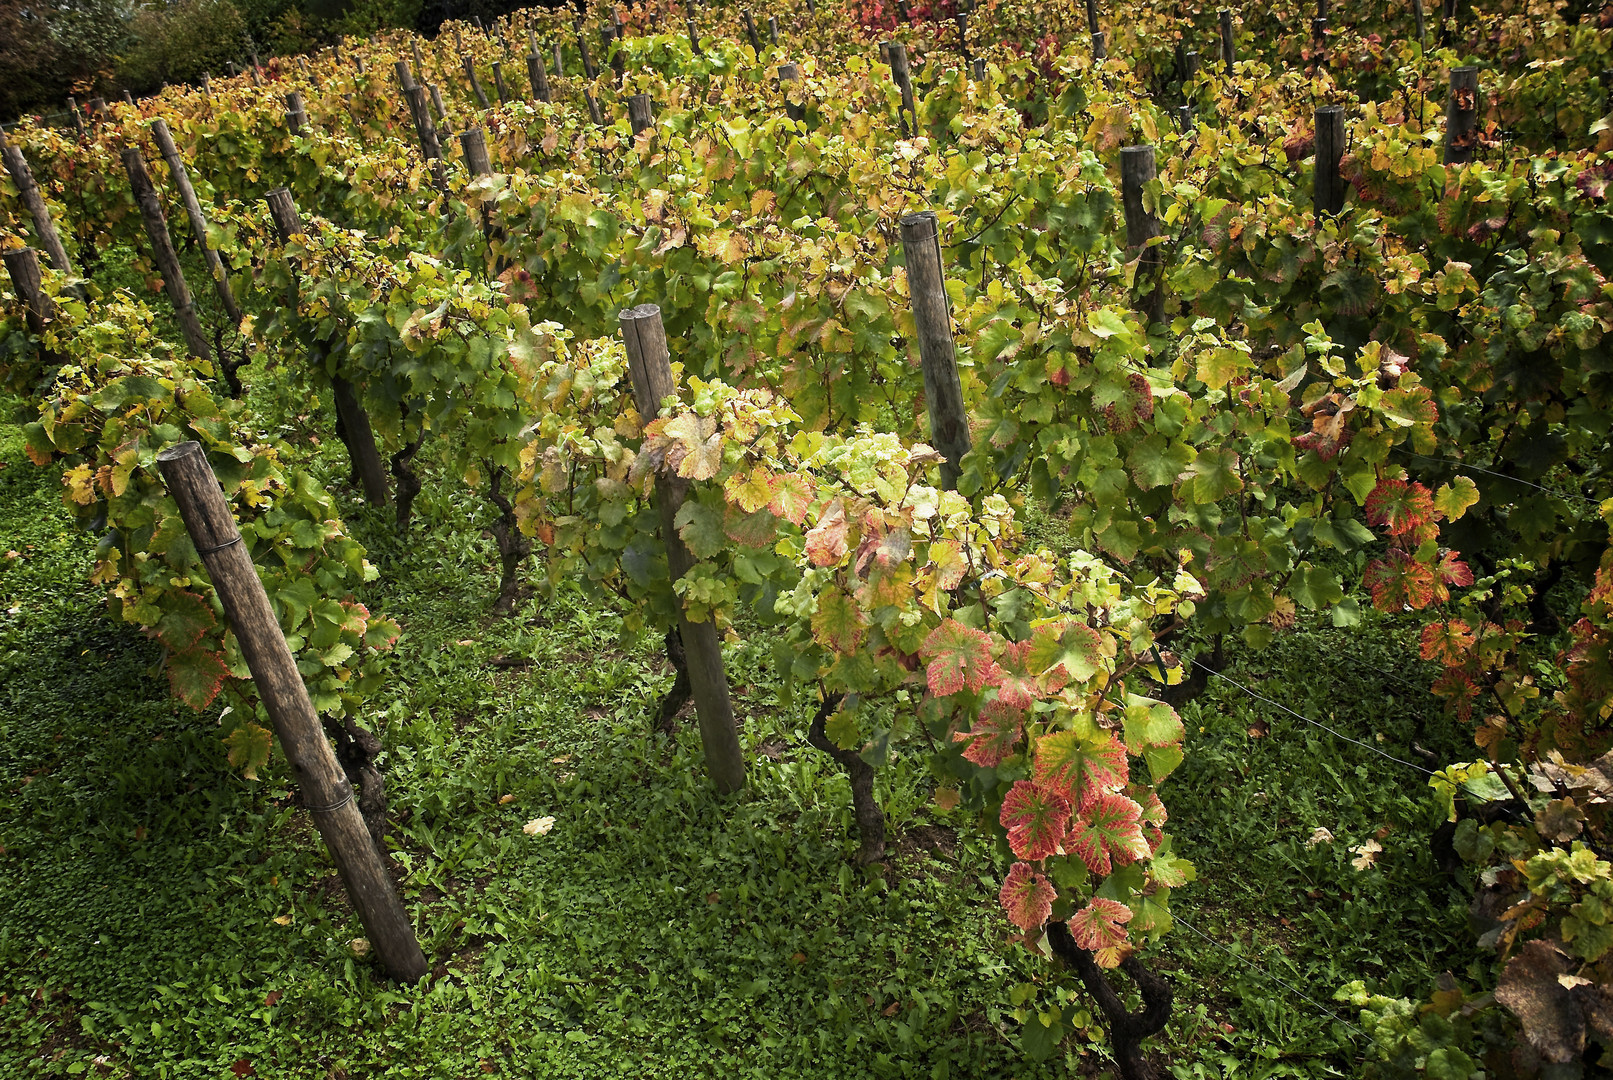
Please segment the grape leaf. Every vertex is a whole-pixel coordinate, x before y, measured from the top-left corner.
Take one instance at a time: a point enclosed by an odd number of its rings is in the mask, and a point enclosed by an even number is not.
[[[995,668],[990,652],[990,638],[986,633],[966,626],[953,619],[947,619],[930,634],[921,648],[921,654],[928,663],[927,678],[930,691],[935,697],[945,697],[958,693],[966,686],[977,693],[990,682]]]
[[[814,566],[825,567],[838,563],[847,554],[847,522],[843,504],[840,499],[835,499],[824,510],[815,526],[806,533],[806,553]]]
[[[1452,483],[1443,485],[1435,492],[1433,499],[1433,509],[1447,521],[1455,521],[1461,518],[1469,508],[1478,502],[1480,498],[1475,482],[1467,476],[1459,476]]]
[[[690,498],[679,509],[674,520],[679,536],[698,560],[710,559],[727,547],[727,538],[723,528],[724,516],[722,511]]]
[[[227,758],[231,766],[240,770],[246,780],[258,780],[257,770],[268,763],[272,742],[272,733],[253,722],[247,721],[237,725],[223,740],[227,750]]]
[[[723,456],[721,444],[722,436],[715,417],[701,417],[690,411],[673,418],[667,422],[663,430],[665,435],[675,440],[685,453],[677,469],[678,476],[695,480],[705,480],[716,476],[721,469]]]
[[[820,595],[817,610],[811,621],[814,640],[838,653],[849,653],[855,650],[862,637],[863,625],[860,610],[854,600],[839,588],[830,588]]]
[[[1125,942],[1127,935],[1123,924],[1131,920],[1132,912],[1128,906],[1118,901],[1102,897],[1093,897],[1087,907],[1073,914],[1068,923],[1071,934],[1077,945],[1090,952],[1117,947]]]
[[[1166,703],[1141,696],[1127,694],[1123,725],[1126,747],[1131,754],[1141,755],[1147,747],[1162,747],[1179,743],[1185,734],[1184,724],[1174,710]]]
[[[1113,867],[1149,857],[1150,848],[1142,833],[1140,823],[1141,808],[1126,796],[1116,793],[1102,793],[1085,805],[1071,824],[1066,847],[1081,858],[1095,875],[1108,875]]]
[[[747,474],[736,472],[724,485],[726,497],[748,515],[768,506],[774,495],[773,478],[765,467],[757,465]]]
[[[983,768],[994,768],[1013,752],[1021,734],[1021,714],[1016,710],[992,707],[995,703],[987,703],[967,732],[954,732],[953,741],[969,743],[963,752],[964,758]]]
[[[1029,671],[1045,676],[1056,668],[1061,670],[1066,678],[1080,683],[1089,680],[1104,668],[1101,639],[1096,630],[1082,623],[1071,623],[1059,634],[1055,625],[1041,626],[1033,633],[1030,650],[1026,653],[1025,660]]]
[[[935,570],[937,588],[942,591],[952,591],[960,584],[968,568],[968,563],[959,544],[951,540],[941,540],[930,544],[928,551],[929,563]]]
[[[1384,558],[1369,563],[1363,576],[1363,584],[1370,590],[1374,607],[1383,612],[1396,612],[1406,607],[1420,609],[1428,605],[1433,598],[1436,581],[1433,569],[1402,551],[1392,548]]]
[[[1379,481],[1366,500],[1365,515],[1371,525],[1387,528],[1391,535],[1402,536],[1431,521],[1434,514],[1434,503],[1430,492],[1423,484],[1384,477]]]
[[[769,547],[778,537],[778,518],[764,507],[748,513],[730,504],[726,510],[722,529],[728,538],[741,547],[757,549]]]
[[[1239,456],[1235,450],[1207,448],[1200,453],[1181,475],[1181,479],[1188,485],[1191,501],[1203,505],[1214,503],[1243,489],[1243,482],[1238,472]]]
[[[1470,626],[1464,620],[1434,621],[1423,628],[1420,639],[1420,654],[1422,659],[1441,663],[1447,666],[1459,666],[1467,660],[1469,652],[1477,642]]]
[[[1016,857],[1032,861],[1038,861],[1056,853],[1068,827],[1072,806],[1062,794],[1027,781],[1015,782],[1002,803],[999,821],[1008,831],[1008,841]]]
[[[1157,884],[1169,888],[1182,886],[1196,879],[1196,869],[1191,862],[1177,855],[1172,851],[1171,843],[1168,838],[1154,854],[1150,862],[1149,871],[1150,878]]]
[[[1033,930],[1043,925],[1051,914],[1053,901],[1057,898],[1056,891],[1046,877],[1024,862],[1016,862],[1011,868],[1000,891],[999,901],[1011,923],[1023,930]]]
[[[1034,776],[1037,783],[1061,793],[1074,806],[1083,810],[1106,793],[1114,791],[1126,784],[1129,772],[1124,748],[1108,731],[1087,737],[1074,730],[1051,733],[1037,740],[1034,752]]]
[[[808,478],[799,473],[787,473],[773,477],[771,483],[772,492],[768,507],[775,515],[797,525],[801,525],[813,501],[813,488]]]
[[[200,649],[169,654],[167,667],[172,690],[184,703],[197,710],[205,709],[218,693],[229,672],[220,654]]]
[[[165,647],[174,652],[182,652],[195,646],[209,629],[216,625],[216,616],[204,598],[192,591],[176,590],[164,596],[164,609],[156,628],[158,638]]]

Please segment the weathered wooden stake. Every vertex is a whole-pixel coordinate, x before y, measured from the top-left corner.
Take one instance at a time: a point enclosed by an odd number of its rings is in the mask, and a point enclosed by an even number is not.
[[[1197,77],[1200,65],[1199,53],[1194,50],[1186,50],[1181,55],[1181,79],[1185,94],[1187,86]]]
[[[770,45],[777,46],[779,41],[778,24],[776,16],[769,16],[768,21],[769,29]]]
[[[1420,45],[1426,41],[1425,15],[1422,0],[1412,0],[1413,13],[1415,20],[1417,39]]]
[[[899,116],[903,139],[917,134],[916,109],[907,54],[905,46],[898,42],[888,42],[887,46],[888,62],[892,72],[893,80],[901,91],[902,105],[912,120],[911,129],[906,121]]]
[[[477,78],[473,61],[470,57],[466,55],[463,59],[463,70],[480,108],[485,109],[490,108],[490,103]]]
[[[375,442],[371,423],[351,383],[342,375],[330,375],[334,402],[343,438],[370,505],[381,507],[387,503],[386,474]],[[269,192],[266,198],[279,239],[283,244],[303,232],[300,216],[289,191],[283,187]],[[319,349],[309,359],[310,366],[321,371],[325,363],[324,349]]]
[[[160,199],[151,181],[139,148],[135,145],[124,148],[121,155],[153,254],[191,355],[207,363],[212,363],[213,358],[206,334],[195,311],[191,294],[174,248]]]
[[[430,84],[427,88],[434,109],[439,121],[446,121],[447,113],[440,90],[436,84]]]
[[[1472,161],[1476,135],[1478,83],[1478,68],[1469,66],[1451,69],[1446,121],[1444,164],[1464,164]]]
[[[554,73],[556,77],[564,77],[563,53],[561,45],[557,42],[553,46]]]
[[[788,92],[785,87],[787,83],[799,81],[801,77],[799,65],[792,63],[782,64],[778,69],[778,75],[781,93],[785,95],[785,110],[788,117],[796,121],[804,121],[806,112],[805,104],[798,105],[788,101]]]
[[[1095,62],[1100,62],[1107,59],[1106,42],[1106,35],[1102,32],[1094,32],[1092,35],[1092,49],[1093,57]]]
[[[551,101],[551,92],[543,62],[535,50],[528,55],[526,60],[531,90],[533,96],[537,101],[547,103]]]
[[[1231,74],[1236,60],[1236,53],[1232,11],[1223,8],[1219,13],[1221,44],[1221,57],[1227,73]]]
[[[1096,8],[1096,0],[1085,0],[1085,4],[1088,29],[1090,34],[1095,34],[1100,32]]]
[[[191,441],[170,446],[157,455],[157,464],[223,607],[314,824],[337,865],[350,900],[385,971],[396,980],[413,983],[427,975],[427,964],[407,915],[354,798],[354,792],[335,757],[219,483],[199,443]]]
[[[21,148],[9,143],[0,130],[0,154],[19,194],[20,199],[32,218],[39,245],[44,251],[52,268],[68,276],[75,276],[75,271],[58,232],[50,216],[48,208]]]
[[[304,107],[303,98],[300,92],[291,92],[286,96],[288,128],[293,135],[301,134],[308,121],[307,114]]]
[[[1156,177],[1154,148],[1150,145],[1125,147],[1121,151],[1122,196],[1125,218],[1127,248],[1140,249],[1134,303],[1152,324],[1163,320],[1163,284],[1161,280],[1162,258],[1157,246],[1147,247],[1148,242],[1159,235],[1159,225],[1156,215],[1143,206],[1144,186]],[[1149,287],[1147,294],[1143,292],[1145,281]]]
[[[152,122],[153,134],[168,167],[171,179],[179,192],[191,226],[194,239],[202,251],[220,301],[233,326],[239,326],[243,314],[235,298],[220,256],[207,242],[207,222],[198,198],[191,183],[186,166],[164,120],[159,117]],[[225,376],[233,392],[238,394],[240,389],[234,374],[234,366],[225,358],[220,358],[225,370]]]
[[[1340,172],[1340,165],[1345,143],[1345,122],[1344,109],[1339,106],[1326,106],[1315,109],[1314,211],[1318,221],[1325,215],[1333,215],[1339,213],[1344,203],[1346,184]]]
[[[211,99],[212,91],[211,86],[210,73],[204,72],[202,77],[203,81],[203,89],[204,95]]]
[[[585,76],[588,80],[593,81],[598,77],[598,69],[593,60],[587,44],[585,31],[580,17],[576,22],[576,28],[579,48]]]
[[[631,129],[635,136],[652,127],[654,123],[650,96],[646,94],[635,94],[628,97],[628,113]]]
[[[945,459],[940,469],[944,488],[955,489],[960,473],[960,463],[972,445],[957,366],[949,298],[946,294],[937,216],[932,210],[903,216],[900,227],[912,311],[916,327],[932,442]]]
[[[982,81],[986,78],[987,70],[987,62],[985,57],[975,57],[972,62],[972,73],[975,81]]]
[[[748,9],[742,12],[743,21],[747,36],[755,54],[759,57],[761,50],[760,43],[756,27],[751,13]]]
[[[606,127],[604,116],[599,103],[590,90],[584,90],[584,96],[591,120],[600,128]]]
[[[713,621],[691,622],[679,603],[679,629],[685,652],[707,768],[718,791],[725,794],[741,790],[745,783],[745,762],[735,726],[720,641]],[[640,415],[647,420],[658,416],[663,399],[677,395],[659,306],[647,304],[620,312],[619,319],[624,339],[635,400]],[[663,469],[655,475],[656,502],[672,582],[682,579],[697,562],[677,532],[676,518],[692,482]]]
[[[415,68],[419,70],[422,76],[427,75],[426,68],[418,38],[411,38],[410,44]]]
[[[125,104],[132,107],[136,104],[130,91],[125,89],[120,92]]]
[[[701,54],[701,49],[699,36],[697,27],[694,18],[686,18],[686,28],[692,52],[698,58]]]
[[[491,63],[496,92],[501,105],[509,104],[510,96],[502,74],[502,61],[496,60]]]
[[[3,258],[13,285],[13,292],[24,304],[26,321],[30,332],[42,338],[55,313],[54,303],[44,291],[37,250],[25,247],[4,251]],[[63,360],[53,352],[45,350],[46,363],[60,364]]]

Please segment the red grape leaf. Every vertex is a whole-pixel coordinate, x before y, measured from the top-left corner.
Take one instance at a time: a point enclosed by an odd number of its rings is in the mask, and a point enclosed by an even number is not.
[[[1434,506],[1432,493],[1423,484],[1386,478],[1380,479],[1366,500],[1365,513],[1370,525],[1386,527],[1393,536],[1404,535],[1433,520]]]
[[[813,488],[809,479],[801,473],[788,473],[775,476],[771,481],[772,493],[768,508],[776,515],[798,526],[802,524],[813,500]]]
[[[1424,627],[1420,639],[1420,655],[1423,660],[1436,661],[1447,666],[1458,666],[1466,662],[1469,651],[1477,641],[1468,623],[1461,620],[1451,620],[1447,622],[1433,622]]]
[[[1046,877],[1024,862],[1016,862],[1010,870],[1000,892],[1000,902],[1011,923],[1024,930],[1033,930],[1043,925],[1051,914],[1053,901],[1057,898],[1056,891]]]
[[[1094,875],[1108,875],[1114,865],[1124,865],[1150,856],[1151,850],[1140,826],[1141,807],[1125,796],[1115,793],[1104,793],[1091,801],[1071,824],[1067,848],[1079,856]]]
[[[1374,607],[1381,611],[1394,612],[1405,608],[1420,609],[1428,605],[1433,598],[1436,581],[1432,568],[1397,549],[1390,549],[1384,558],[1369,563],[1363,576],[1363,582],[1371,592]]]
[[[157,637],[165,647],[174,652],[180,652],[193,648],[216,623],[214,612],[203,597],[191,591],[177,590],[164,596],[164,609],[156,627]]]
[[[953,619],[947,619],[932,632],[921,647],[921,654],[928,662],[927,675],[930,692],[937,697],[946,697],[959,692],[966,686],[977,693],[990,682],[996,670],[991,657],[991,639],[985,632],[968,627]]]
[[[1067,799],[1057,792],[1042,788],[1032,782],[1016,781],[1004,800],[1000,813],[1000,822],[1008,831],[1008,842],[1017,858],[1038,862],[1057,852],[1070,820],[1071,808]]]
[[[840,499],[835,499],[824,510],[815,526],[806,533],[806,553],[814,566],[825,567],[838,563],[847,554],[847,522],[843,504]]]
[[[986,703],[968,732],[955,732],[953,741],[969,743],[962,755],[965,759],[983,768],[994,768],[1013,751],[1021,735],[1020,713],[1012,709],[991,707],[1000,703]]]
[[[1084,909],[1073,914],[1068,921],[1070,932],[1077,945],[1091,952],[1117,947],[1125,942],[1127,935],[1123,924],[1131,920],[1133,913],[1124,903],[1103,897],[1094,897]]]

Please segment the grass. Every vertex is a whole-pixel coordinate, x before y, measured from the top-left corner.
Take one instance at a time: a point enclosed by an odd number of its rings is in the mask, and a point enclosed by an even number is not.
[[[1051,1002],[1072,980],[1013,944],[996,909],[992,844],[979,824],[933,811],[922,756],[898,754],[880,776],[897,852],[884,876],[854,869],[849,788],[830,762],[805,746],[808,704],[781,705],[766,638],[749,636],[729,647],[730,675],[752,774],[744,796],[721,801],[704,782],[692,723],[672,742],[648,734],[649,717],[671,674],[650,643],[622,643],[619,612],[567,592],[490,622],[495,560],[475,505],[428,467],[414,534],[400,543],[382,518],[353,505],[350,523],[384,573],[363,599],[400,619],[405,631],[365,720],[382,733],[402,889],[434,971],[420,988],[389,986],[351,945],[362,933],[278,759],[260,783],[227,770],[213,715],[195,715],[168,697],[157,646],[106,616],[100,590],[86,582],[90,540],[73,532],[52,472],[28,464],[15,426],[0,431],[0,550],[0,630],[0,1075],[183,1077],[760,1076],[1041,1077],[1102,1075],[1106,1061],[1095,1026],[1037,1065],[1018,1052],[1015,1006]],[[1152,954],[1177,987],[1177,1015],[1157,1047],[1179,1077],[1354,1076],[1362,1042],[1328,1014],[1332,989],[1358,977],[1380,992],[1421,997],[1445,969],[1467,980],[1481,974],[1465,921],[1466,886],[1439,878],[1429,852],[1430,806],[1422,776],[1218,684],[1187,708],[1189,760],[1165,789],[1178,851],[1198,863],[1200,877],[1172,905],[1206,940],[1180,929]],[[1393,681],[1420,677],[1395,626],[1375,623],[1348,633],[1303,625],[1263,652],[1237,656],[1228,674],[1265,695],[1412,762],[1414,738],[1444,761],[1470,757],[1421,693]],[[1349,848],[1374,838],[1385,849],[1374,866],[1358,871]],[[548,815],[554,830],[529,836],[522,825]],[[494,656],[530,658],[528,668],[493,667]],[[1336,839],[1307,845],[1318,826]]]

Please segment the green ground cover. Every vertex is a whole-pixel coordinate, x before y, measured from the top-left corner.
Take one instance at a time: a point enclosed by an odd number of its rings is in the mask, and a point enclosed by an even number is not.
[[[1102,1075],[1106,1060],[1096,1025],[1038,1065],[1021,1054],[1019,1016],[1073,994],[1075,981],[1015,944],[996,904],[990,840],[979,824],[936,810],[921,755],[898,756],[879,778],[896,842],[883,875],[855,869],[849,789],[833,764],[805,745],[810,703],[781,704],[765,635],[737,632],[728,657],[752,775],[744,796],[720,801],[703,781],[692,723],[672,742],[648,732],[654,703],[672,676],[651,642],[621,644],[619,614],[563,589],[498,622],[487,616],[496,585],[491,540],[427,462],[416,530],[402,543],[349,497],[350,524],[383,573],[362,599],[403,623],[387,686],[364,719],[382,733],[401,886],[435,970],[427,985],[388,986],[350,944],[362,933],[279,760],[255,783],[227,769],[214,715],[196,715],[169,697],[158,646],[106,617],[102,590],[86,580],[93,539],[73,532],[54,472],[28,463],[17,427],[0,430],[0,1076],[270,1077],[1025,1076]],[[1185,709],[1191,753],[1166,790],[1177,850],[1201,867],[1200,880],[1174,896],[1182,924],[1153,955],[1177,988],[1177,1013],[1157,1048],[1179,1077],[1354,1076],[1368,1040],[1327,1015],[1336,987],[1361,978],[1373,991],[1422,999],[1445,970],[1470,983],[1481,969],[1465,919],[1469,885],[1438,873],[1427,841],[1434,822],[1424,777],[1217,682]],[[1227,674],[1269,698],[1414,763],[1416,742],[1443,762],[1472,756],[1417,685],[1425,676],[1396,627],[1368,618],[1349,632],[1301,623],[1264,652],[1236,655]],[[1351,849],[1371,840],[1384,850],[1363,870]],[[550,816],[551,832],[522,829]]]

